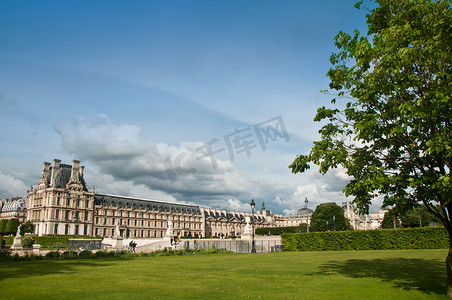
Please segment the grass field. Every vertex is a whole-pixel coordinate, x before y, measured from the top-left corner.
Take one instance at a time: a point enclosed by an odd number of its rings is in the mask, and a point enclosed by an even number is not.
[[[125,259],[104,259],[16,262],[0,263],[0,299],[185,299],[386,299],[447,299],[446,295],[445,260],[448,250],[441,250],[409,250],[322,252],[290,252],[259,254],[230,254],[135,258]]]

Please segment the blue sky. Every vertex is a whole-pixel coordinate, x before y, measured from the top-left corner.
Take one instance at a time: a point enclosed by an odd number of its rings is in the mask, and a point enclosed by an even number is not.
[[[99,192],[190,203],[233,210],[248,210],[251,198],[277,213],[294,213],[304,205],[307,196],[311,207],[330,200],[339,204],[346,198],[340,193],[348,177],[340,170],[334,170],[322,178],[314,168],[305,174],[293,175],[287,167],[298,153],[307,153],[318,134],[319,125],[312,122],[317,107],[329,104],[330,97],[319,92],[328,88],[329,55],[334,51],[333,37],[341,30],[351,32],[355,29],[366,32],[365,11],[353,8],[354,1],[61,1],[0,1],[0,198],[25,195],[28,187],[38,182],[43,162],[58,158],[66,164],[77,158],[86,166],[85,180]],[[259,133],[267,138],[264,144],[259,138]],[[208,145],[214,154],[207,155]]]

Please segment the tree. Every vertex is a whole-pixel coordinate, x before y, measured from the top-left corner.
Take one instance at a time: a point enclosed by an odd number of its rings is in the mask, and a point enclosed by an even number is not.
[[[308,155],[298,155],[290,167],[293,173],[303,172],[309,169],[311,163],[318,165],[322,174],[333,168],[342,167],[352,179],[344,188],[344,193],[352,198],[361,213],[367,213],[372,200],[383,195],[383,206],[394,206],[400,211],[405,211],[416,205],[422,204],[439,219],[448,232],[451,241],[449,254],[446,260],[448,296],[452,298],[452,223],[448,216],[452,214],[452,185],[451,174],[452,140],[451,119],[452,115],[451,94],[452,71],[451,66],[451,48],[452,43],[451,26],[451,0],[375,0],[376,7],[367,14],[368,33],[362,37],[358,31],[351,35],[340,31],[334,41],[339,50],[330,57],[332,67],[327,73],[330,80],[329,88],[337,95],[332,100],[332,108],[319,107],[314,120],[326,122],[320,130],[321,139],[315,142]],[[434,210],[436,204],[441,210]],[[362,5],[362,0],[356,6]]]
[[[14,235],[17,233],[17,230],[20,224],[20,221],[16,218],[12,218],[8,220],[6,227],[5,234]]]
[[[300,223],[299,225],[298,232],[302,233],[306,233],[308,232],[307,228],[307,224],[305,223]]]
[[[25,233],[34,233],[35,227],[35,225],[29,220],[26,221],[26,222],[22,224],[20,235],[25,235]]]
[[[336,230],[341,231],[346,230],[350,230],[351,226],[349,220],[345,217],[343,209],[335,203],[324,203],[318,205],[313,213],[311,217],[310,231],[314,232],[321,231],[331,231]]]
[[[0,220],[0,235],[5,235],[6,233],[6,227],[8,220],[9,219],[4,219]]]
[[[384,214],[384,217],[380,227],[383,229],[389,229],[400,228],[401,226],[399,218],[395,212],[394,210],[390,209]]]

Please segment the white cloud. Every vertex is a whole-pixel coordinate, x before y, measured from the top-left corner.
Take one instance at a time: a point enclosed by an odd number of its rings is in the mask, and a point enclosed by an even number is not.
[[[15,178],[11,175],[5,174],[1,171],[0,172],[0,198],[10,198],[19,196],[24,197],[26,197],[26,187],[24,183],[20,180]]]
[[[203,202],[207,207],[211,202],[218,203],[218,198],[223,198],[222,207],[235,207],[235,203],[225,203],[225,197],[237,196],[247,191],[248,182],[235,169],[232,163],[217,158],[213,160],[203,152],[204,143],[192,141],[181,142],[179,146],[173,146],[162,143],[156,143],[142,137],[137,126],[128,124],[118,125],[112,123],[107,116],[103,115],[70,119],[57,125],[56,130],[62,137],[62,148],[84,161],[88,162],[99,169],[94,178],[86,173],[88,185],[94,183],[102,188],[103,192],[115,193],[133,196],[148,196],[168,198],[189,202]]]
[[[251,212],[251,208],[249,204],[247,203],[242,203],[240,200],[231,198],[227,200],[228,208],[226,209],[233,211]]]

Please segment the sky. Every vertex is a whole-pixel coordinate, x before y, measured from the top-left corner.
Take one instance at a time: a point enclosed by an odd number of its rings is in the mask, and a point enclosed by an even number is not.
[[[329,106],[332,96],[319,92],[328,88],[329,56],[335,51],[333,38],[341,30],[351,33],[355,29],[366,34],[365,9],[354,9],[354,0],[296,1],[236,0],[223,1],[179,0],[162,1],[120,0],[14,1],[0,0],[0,199],[26,195],[28,189],[39,182],[43,162],[56,158],[69,165],[75,158],[85,166],[84,177],[89,187],[94,186],[96,192],[166,201],[187,203],[235,211],[249,211],[251,199],[276,213],[294,214],[304,206],[307,197],[311,209],[323,202],[341,203],[347,200],[341,191],[349,179],[343,170],[336,169],[321,177],[315,165],[306,173],[293,175],[288,167],[297,154],[307,154],[319,135],[320,124],[313,121],[317,107]]]

